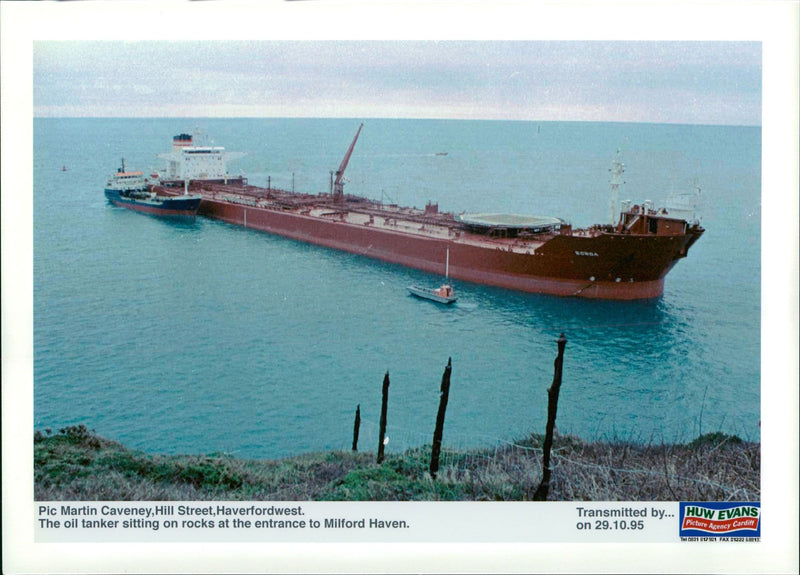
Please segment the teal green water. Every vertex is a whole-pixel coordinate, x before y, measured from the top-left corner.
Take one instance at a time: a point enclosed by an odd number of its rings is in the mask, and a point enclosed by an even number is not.
[[[407,296],[407,283],[436,284],[436,276],[200,218],[188,223],[165,221],[107,205],[101,189],[123,156],[128,166],[148,170],[161,166],[156,154],[168,151],[172,135],[198,127],[229,150],[248,153],[228,167],[232,173],[244,172],[254,183],[312,192],[325,191],[358,126],[359,120],[293,119],[35,119],[34,132],[34,425],[38,429],[81,423],[139,450],[170,453],[230,452],[243,457],[268,458],[326,449],[349,449],[356,404],[362,411],[361,449],[376,449],[382,375],[390,371],[389,451],[431,442],[442,370],[451,356],[454,370],[443,441],[459,447],[486,445],[543,431],[558,334],[568,337],[558,422],[559,430],[586,438],[683,442],[703,432],[719,430],[758,440],[760,411],[760,227],[761,133],[760,128],[622,124],[367,120],[347,170],[348,192],[422,207],[430,199],[449,211],[497,211],[559,216],[580,227],[608,219],[609,167],[618,147],[628,168],[620,198],[659,203],[672,193],[690,191],[696,178],[703,190],[701,209],[706,234],[668,276],[664,297],[645,302],[595,302],[519,293],[465,283],[458,284],[459,304],[448,309]]]

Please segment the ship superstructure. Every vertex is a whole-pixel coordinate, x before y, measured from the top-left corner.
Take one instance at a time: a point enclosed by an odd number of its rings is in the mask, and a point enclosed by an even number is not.
[[[171,152],[160,154],[159,158],[165,160],[165,168],[157,173],[158,178],[161,182],[166,184],[178,182],[182,184],[191,181],[220,182],[225,183],[232,178],[227,171],[227,161],[244,155],[240,153],[225,152],[225,147],[197,144],[195,138],[200,136],[182,133],[173,137],[173,147]]]
[[[177,194],[180,187],[202,196],[199,211],[201,215],[299,240],[440,274],[442,262],[448,257],[451,278],[523,291],[575,297],[625,300],[658,297],[663,293],[665,276],[705,231],[700,224],[652,207],[648,201],[641,204],[624,203],[616,222],[575,230],[568,222],[559,218],[513,214],[456,214],[439,211],[437,203],[430,203],[420,210],[344,194],[344,173],[362,127],[360,125],[327,193],[310,194],[249,185],[245,177],[231,178],[224,169],[225,149],[197,146],[180,139],[179,154],[185,160],[178,170],[167,166],[166,175],[154,188],[158,193]],[[164,156],[170,163],[177,152]]]

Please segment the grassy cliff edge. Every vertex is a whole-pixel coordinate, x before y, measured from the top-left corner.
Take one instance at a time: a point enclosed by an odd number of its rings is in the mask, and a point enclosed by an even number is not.
[[[428,473],[431,445],[388,455],[382,465],[375,464],[375,454],[367,452],[335,451],[308,454],[277,460],[245,460],[222,454],[196,455],[156,455],[128,449],[79,425],[62,429],[57,433],[36,431],[34,435],[35,500],[120,501],[271,500],[342,501],[530,501],[542,477],[541,460],[542,437],[536,434],[506,447],[449,452],[434,481]],[[553,470],[549,500],[636,501],[723,500],[760,501],[760,445],[721,433],[710,433],[682,445],[586,442],[571,436],[557,436],[554,443]]]

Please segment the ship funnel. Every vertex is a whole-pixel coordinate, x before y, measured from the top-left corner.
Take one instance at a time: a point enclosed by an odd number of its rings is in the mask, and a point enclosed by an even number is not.
[[[193,136],[184,132],[173,137],[173,151],[179,151],[187,147],[191,147],[193,142]]]

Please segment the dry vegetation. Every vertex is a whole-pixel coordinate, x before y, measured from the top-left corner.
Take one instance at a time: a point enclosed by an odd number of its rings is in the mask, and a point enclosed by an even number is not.
[[[375,454],[340,451],[311,454],[273,461],[242,460],[225,455],[189,456],[152,455],[127,449],[117,443],[99,437],[82,425],[60,430],[57,434],[36,432],[34,439],[35,495],[37,500],[297,500],[402,501],[473,500],[478,501],[531,500],[541,478],[541,437],[536,435],[506,447],[443,453],[442,464],[435,482],[429,475],[430,445],[388,456],[381,465],[375,464]],[[641,501],[718,500],[760,501],[760,444],[746,443],[731,435],[709,433],[686,445],[641,445],[625,443],[587,443],[570,436],[556,436],[549,500]]]

